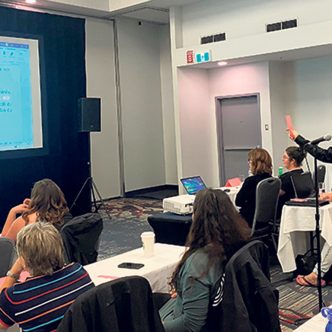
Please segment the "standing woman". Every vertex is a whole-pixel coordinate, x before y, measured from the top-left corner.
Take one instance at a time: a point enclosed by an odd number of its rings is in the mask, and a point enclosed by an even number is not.
[[[272,173],[272,161],[271,157],[268,152],[264,149],[260,148],[256,148],[248,152],[248,158],[249,170],[252,175],[246,178],[241,188],[236,197],[235,202],[236,206],[240,207],[240,212],[241,216],[245,219],[250,227],[252,226],[255,211],[256,199],[256,189],[259,182],[264,179],[271,177]],[[256,227],[260,227],[258,223]]]
[[[160,315],[166,332],[194,332],[203,331],[206,323],[212,288],[224,273],[226,262],[249,238],[250,230],[247,224],[240,216],[226,193],[220,190],[204,189],[197,193],[194,203],[192,219],[192,223],[186,243],[187,250],[175,270],[171,279],[172,297],[160,310]]]
[[[67,204],[63,193],[56,183],[49,179],[44,179],[35,183],[32,189],[30,199],[25,199],[23,203],[12,208],[9,213],[2,231],[1,236],[11,239],[15,241],[18,233],[24,226],[34,223],[37,221],[41,220],[52,223],[56,228],[60,229],[66,218],[69,214]],[[22,216],[17,217],[18,213]]]
[[[282,157],[283,165],[288,171],[280,176],[281,184],[281,189],[279,197],[277,215],[280,218],[283,205],[292,198],[294,198],[295,194],[291,178],[293,176],[297,176],[303,173],[302,164],[304,157],[305,159],[305,154],[301,148],[294,146],[289,146],[285,151]]]

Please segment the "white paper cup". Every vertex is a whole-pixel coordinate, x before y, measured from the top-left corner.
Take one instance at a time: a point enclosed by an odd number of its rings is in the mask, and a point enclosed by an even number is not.
[[[154,252],[155,235],[154,232],[143,232],[141,235],[142,242],[144,255],[145,257],[149,257],[153,256]]]

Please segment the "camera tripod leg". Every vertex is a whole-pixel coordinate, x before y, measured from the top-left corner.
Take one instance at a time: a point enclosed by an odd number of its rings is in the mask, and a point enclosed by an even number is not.
[[[94,201],[94,204],[97,212],[99,208],[102,207],[109,218],[109,219],[113,219],[112,218],[106,207],[106,205],[104,199],[102,198],[100,193],[92,177],[91,180],[91,188]],[[95,192],[99,201],[99,206],[97,207],[96,199],[95,196]]]
[[[70,208],[70,212],[75,205],[76,205],[77,201],[79,198],[86,185],[89,184],[89,188],[91,191],[91,186],[90,181],[93,179],[90,177],[88,177],[83,184],[80,190],[76,196]]]

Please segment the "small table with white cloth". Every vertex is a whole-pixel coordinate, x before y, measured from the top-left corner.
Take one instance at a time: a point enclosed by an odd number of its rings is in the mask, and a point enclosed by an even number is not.
[[[296,266],[295,259],[298,254],[304,254],[309,249],[308,244],[308,232],[314,231],[316,223],[315,218],[315,207],[299,206],[289,206],[285,205],[283,208],[281,217],[278,248],[278,258],[282,268],[283,272],[291,272],[296,270]],[[320,210],[320,221],[321,237],[332,247],[332,203],[319,208]]]
[[[137,275],[145,277],[149,282],[153,292],[169,293],[169,282],[172,274],[177,264],[180,260],[186,247],[159,243],[155,243],[153,256],[148,258],[144,256],[143,249],[141,248],[135,249],[119,255],[115,256],[84,266],[95,285],[98,285],[108,281],[122,277]],[[119,268],[118,265],[125,262],[136,263],[140,263],[144,264],[144,268],[136,269]]]
[[[328,322],[327,318],[324,318],[321,313],[319,313],[315,315],[315,316],[304,323],[299,327],[294,330],[294,331],[299,332],[325,332],[325,328]]]

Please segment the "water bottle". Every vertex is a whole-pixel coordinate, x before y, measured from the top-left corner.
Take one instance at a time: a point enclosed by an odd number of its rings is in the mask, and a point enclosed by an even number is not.
[[[325,332],[332,332],[332,308],[324,307],[321,310],[321,312],[322,316],[328,319],[328,322],[325,329]]]
[[[281,165],[278,169],[278,176],[281,176],[283,173],[283,168]]]

